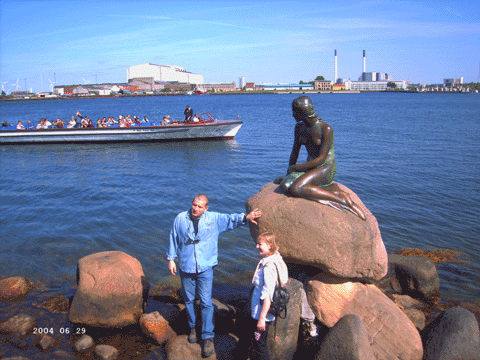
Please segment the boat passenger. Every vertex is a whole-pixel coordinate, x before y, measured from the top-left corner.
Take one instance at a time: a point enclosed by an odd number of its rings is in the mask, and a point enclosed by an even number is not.
[[[125,121],[121,118],[120,118],[118,123],[119,125],[119,127],[126,127]]]
[[[44,125],[45,128],[47,129],[53,127],[53,124],[47,119],[49,118],[45,118]]]
[[[55,123],[57,128],[62,129],[60,128],[64,128],[64,122],[59,118],[58,118]]]
[[[81,126],[82,128],[86,128],[88,124],[89,119],[86,117],[84,117],[81,121]]]
[[[6,127],[10,126],[6,120],[2,123],[2,127]]]
[[[76,121],[75,127],[82,127],[82,119],[84,118],[80,113],[78,110],[75,116],[75,123]]]
[[[21,130],[25,130],[25,126],[22,125],[21,121],[18,121],[17,125],[17,129]]]
[[[67,128],[74,128],[76,124],[74,117],[72,116],[70,121],[67,124]]]
[[[142,119],[142,123],[146,123],[150,122],[148,118],[146,117],[148,116],[144,116],[143,121]]]
[[[191,119],[193,115],[193,111],[190,107],[188,104],[184,112],[185,118],[185,122],[189,122]]]
[[[192,122],[199,122],[199,118],[198,114],[195,114],[192,120]]]
[[[36,128],[39,129],[44,129],[46,128],[44,124],[44,119],[42,118]]]
[[[170,115],[166,115],[163,119],[161,123],[161,126],[165,126],[169,124],[170,122]]]
[[[27,122],[26,129],[35,129],[35,127],[32,123],[31,120],[28,120]]]
[[[94,127],[93,123],[91,119],[89,119],[86,127],[89,128],[94,128],[95,126]]]

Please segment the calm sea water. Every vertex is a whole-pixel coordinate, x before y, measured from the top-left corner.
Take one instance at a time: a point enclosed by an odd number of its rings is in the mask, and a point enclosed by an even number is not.
[[[226,119],[240,118],[245,123],[233,141],[142,144],[0,146],[0,275],[4,277],[21,275],[46,284],[46,291],[61,292],[75,287],[76,264],[79,258],[98,251],[122,250],[139,259],[151,284],[179,283],[179,279],[169,275],[165,256],[170,228],[177,213],[188,209],[195,194],[206,193],[210,198],[210,210],[222,212],[243,212],[245,201],[266,183],[285,173],[292,144],[294,121],[291,114],[291,101],[299,95],[263,95],[195,96],[5,102],[0,102],[0,123],[32,120],[36,124],[41,117],[69,119],[77,110],[93,119],[130,114],[157,120],[169,113],[173,119],[181,119],[187,103],[198,113],[209,111],[214,117]],[[355,191],[377,218],[385,245],[389,251],[408,248],[461,250],[463,254],[458,261],[438,265],[442,296],[448,299],[471,300],[480,298],[480,260],[478,240],[479,229],[480,173],[480,95],[377,93],[356,94],[311,94],[318,114],[334,128],[337,154],[337,180]],[[219,264],[215,275],[218,283],[247,284],[259,258],[247,227],[221,234]],[[301,152],[300,159],[306,158],[306,152]]]

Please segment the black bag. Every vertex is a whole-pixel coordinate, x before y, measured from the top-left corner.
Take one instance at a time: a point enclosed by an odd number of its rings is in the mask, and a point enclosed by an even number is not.
[[[269,313],[275,316],[279,316],[281,318],[285,318],[287,314],[287,305],[289,301],[290,296],[286,288],[281,286],[280,277],[277,264],[275,262],[275,266],[277,271],[278,284],[277,282],[273,296],[273,300],[270,306]],[[284,312],[283,317],[281,314]]]

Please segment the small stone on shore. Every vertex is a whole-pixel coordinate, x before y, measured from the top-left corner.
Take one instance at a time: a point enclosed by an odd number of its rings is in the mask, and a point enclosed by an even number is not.
[[[28,294],[31,290],[35,288],[35,284],[28,279],[22,277],[16,276],[18,277],[12,277],[0,280],[0,302],[15,302],[22,301]]]
[[[17,333],[22,336],[26,336],[27,334],[31,332],[36,325],[36,320],[32,316],[24,314],[19,314],[12,317],[0,325],[0,334],[7,335],[14,334],[12,333]]]

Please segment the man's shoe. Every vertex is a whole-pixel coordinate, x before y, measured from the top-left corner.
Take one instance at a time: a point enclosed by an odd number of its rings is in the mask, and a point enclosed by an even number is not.
[[[207,357],[211,356],[215,352],[214,343],[214,339],[212,338],[207,338],[209,339],[205,339],[204,342],[202,351],[202,355],[203,357]]]
[[[194,328],[192,328],[190,334],[188,336],[188,342],[191,343],[195,343],[197,342],[196,329]]]

